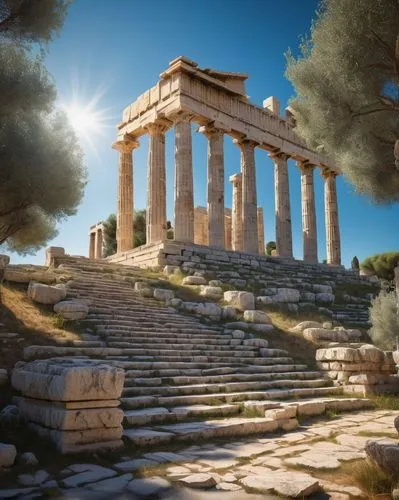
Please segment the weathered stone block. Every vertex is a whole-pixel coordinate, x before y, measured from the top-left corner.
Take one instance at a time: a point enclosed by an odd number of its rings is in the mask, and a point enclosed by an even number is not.
[[[85,302],[78,300],[72,300],[70,301],[62,301],[55,304],[53,308],[56,313],[61,315],[64,319],[69,320],[79,320],[83,319],[87,317],[89,311],[89,307]]]
[[[153,297],[157,300],[164,301],[168,301],[174,298],[176,293],[172,290],[165,289],[159,288],[155,288],[153,291]]]
[[[201,285],[200,295],[210,299],[217,300],[219,300],[223,295],[223,289],[217,286],[209,286],[203,285],[202,287]]]
[[[85,359],[61,358],[33,361],[13,370],[12,375],[12,385],[24,395],[29,397],[54,401],[76,401],[114,399],[118,399],[122,391],[124,380],[124,373],[122,369],[112,367],[93,361]]]
[[[28,288],[28,297],[34,301],[43,304],[55,304],[63,300],[66,296],[66,290],[64,285],[58,285],[52,286],[44,284],[31,281]]]
[[[15,446],[11,444],[0,443],[0,468],[3,467],[11,467],[14,463],[17,454]]]
[[[88,408],[66,409],[49,402],[20,397],[18,400],[18,406],[22,417],[29,421],[37,423],[49,428],[61,430],[81,430],[120,427],[123,419],[123,411],[118,408]]]
[[[245,321],[252,323],[268,324],[272,323],[270,318],[265,312],[257,310],[245,310],[243,316]]]
[[[233,306],[242,311],[249,310],[255,310],[255,299],[253,294],[249,292],[237,291],[228,291],[224,293],[224,300]]]

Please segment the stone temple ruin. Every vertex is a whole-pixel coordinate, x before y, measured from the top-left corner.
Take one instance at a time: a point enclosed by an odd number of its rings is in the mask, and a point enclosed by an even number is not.
[[[374,411],[370,394],[399,392],[399,353],[377,349],[359,328],[368,328],[368,305],[380,286],[371,279],[340,265],[340,239],[335,180],[339,172],[327,160],[309,150],[294,133],[292,113],[280,118],[276,98],[266,99],[263,109],[248,102],[244,86],[246,75],[201,69],[185,57],[173,60],[157,85],[124,110],[115,147],[119,152],[119,175],[116,255],[103,258],[103,222],[91,226],[89,258],[68,255],[62,247],[47,248],[45,266],[10,265],[8,256],[0,256],[0,274],[8,282],[26,285],[27,299],[53,310],[59,323],[76,321],[80,337],[25,345],[22,357],[9,373],[0,367],[0,387],[10,383],[16,393],[9,412],[33,433],[63,454],[112,450],[117,462],[106,467],[91,463],[76,463],[50,474],[45,470],[18,475],[18,484],[29,488],[0,490],[0,498],[31,498],[41,490],[78,487],[109,494],[128,492],[138,498],[153,498],[178,484],[191,488],[280,494],[283,498],[302,498],[324,490],[337,498],[362,497],[362,490],[317,478],[317,469],[338,469],[343,461],[363,459],[367,438],[358,433],[385,431],[392,423],[392,412]],[[266,150],[275,163],[276,256],[264,256],[263,209],[257,206],[254,147]],[[150,136],[149,147],[146,245],[133,249],[133,150],[139,146],[138,138],[147,132]],[[287,158],[295,159],[301,172],[304,261],[293,260]],[[207,207],[193,207],[192,121],[208,139],[208,186]],[[175,191],[174,240],[166,239],[165,131],[173,126],[175,130]],[[315,204],[313,180],[315,166],[324,176],[328,264],[318,264]],[[230,177],[233,187],[232,210],[224,206],[223,135],[230,134],[241,153],[241,171]],[[386,457],[399,456],[397,443],[378,442],[366,445],[366,452],[377,464],[386,466]],[[22,452],[8,443],[0,443],[0,467],[21,466]],[[273,307],[291,314],[287,318],[297,325],[278,329]],[[164,477],[140,477],[136,471],[144,468],[158,470],[160,464],[168,465]],[[346,411],[363,412],[328,422],[307,419]],[[19,341],[17,333],[6,334],[7,342]],[[316,313],[305,321],[297,313]],[[0,411],[0,428],[4,423],[4,411]],[[228,444],[214,441],[228,438]],[[235,459],[245,458],[245,465]]]
[[[183,255],[184,250],[194,243],[217,249],[224,249],[253,255],[264,254],[263,210],[257,204],[254,148],[263,149],[274,161],[275,177],[275,201],[277,257],[293,258],[291,220],[287,163],[289,158],[295,159],[301,172],[302,217],[304,262],[317,263],[317,237],[313,171],[319,168],[325,181],[325,208],[327,255],[327,264],[340,265],[341,261],[336,182],[339,171],[325,158],[307,148],[293,131],[294,119],[289,107],[284,118],[279,115],[279,104],[275,97],[270,97],[264,101],[262,108],[250,102],[244,88],[247,75],[199,68],[197,64],[185,57],[179,57],[170,62],[168,69],[160,74],[160,81],[124,110],[122,120],[118,127],[118,137],[113,146],[119,153],[117,224],[117,253],[108,260],[120,263],[151,266],[166,263],[163,258],[170,253]],[[133,250],[133,150],[139,147],[139,137],[149,134],[147,201],[147,245]],[[194,197],[192,153],[192,123],[196,124],[208,140],[208,169],[207,208],[194,208]],[[166,233],[165,132],[174,126],[175,131],[174,241],[172,246],[165,250]],[[242,171],[230,177],[233,186],[232,213],[226,216],[224,187],[223,138],[225,134],[229,135],[240,150]],[[90,256],[93,257],[93,236],[92,227],[90,235]]]

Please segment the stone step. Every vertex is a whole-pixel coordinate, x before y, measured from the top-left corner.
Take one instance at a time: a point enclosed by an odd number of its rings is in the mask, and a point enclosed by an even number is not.
[[[232,382],[219,384],[215,383],[190,384],[177,386],[170,386],[166,385],[160,386],[137,386],[129,387],[125,386],[122,393],[122,397],[135,396],[160,396],[164,397],[186,395],[190,396],[192,395],[213,394],[227,392],[241,392],[272,389],[276,388],[280,389],[285,388],[320,387],[332,384],[329,380],[321,378],[315,378],[308,380],[297,379],[296,374],[288,378],[281,374],[277,374],[274,380],[253,381],[243,382]]]
[[[202,333],[182,334],[176,334],[163,332],[145,333],[146,334],[140,332],[140,334],[135,334],[111,335],[107,334],[107,342],[139,342],[143,341],[150,342],[153,344],[161,344],[165,343],[167,344],[179,342],[183,342],[187,344],[196,344],[205,342],[210,345],[230,345],[233,336],[227,334],[221,335],[203,335]]]
[[[286,364],[255,367],[249,366],[208,368],[207,369],[195,368],[194,369],[191,364],[184,368],[169,368],[154,370],[149,367],[146,369],[126,369],[125,373],[126,377],[125,381],[130,378],[155,378],[187,376],[201,376],[210,377],[217,376],[234,377],[238,375],[246,377],[272,373],[285,372],[300,372],[308,370],[307,365],[292,365]],[[320,376],[320,372],[312,372],[315,373],[319,373]]]
[[[323,377],[323,373],[318,371],[295,371],[291,372],[287,371],[281,372],[251,374],[247,374],[239,372],[234,374],[205,376],[200,374],[196,374],[199,370],[190,370],[196,373],[191,374],[168,377],[143,377],[126,374],[125,383],[125,388],[143,385],[148,386],[152,384],[163,385],[185,385],[208,384],[228,382],[237,382],[268,381],[282,379],[315,379]]]
[[[205,344],[200,342],[194,343],[186,343],[183,338],[180,342],[175,340],[172,342],[155,343],[142,342],[114,341],[107,339],[109,347],[117,347],[134,349],[140,351],[144,351],[153,352],[156,345],[156,352],[168,353],[176,349],[193,352],[210,352],[217,353],[226,352],[230,354],[232,349],[236,352],[252,352],[258,354],[259,352],[259,348],[251,345],[232,345],[229,340],[223,343],[220,341],[212,343],[210,342]],[[238,340],[237,342],[242,342]]]
[[[124,428],[134,426],[141,426],[145,425],[170,422],[169,423],[182,421],[186,419],[194,418],[225,417],[231,415],[235,415],[239,413],[240,409],[240,405],[225,404],[220,405],[192,405],[167,408],[163,407],[154,407],[135,410],[126,410],[124,413]]]

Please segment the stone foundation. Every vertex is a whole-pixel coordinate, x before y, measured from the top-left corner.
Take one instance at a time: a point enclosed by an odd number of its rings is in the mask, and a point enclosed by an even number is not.
[[[392,357],[392,352],[386,351],[385,352],[372,345],[366,344],[348,344],[345,346],[337,346],[320,349],[316,351],[316,358],[319,368],[324,371],[328,377],[334,380],[335,384],[344,386],[344,392],[349,393],[356,393],[366,395],[376,393],[399,393],[399,378],[393,375],[395,372],[395,364]]]
[[[14,369],[12,376],[13,387],[21,392],[23,396],[14,398],[22,417],[33,431],[41,437],[51,440],[62,453],[69,453],[121,446],[123,411],[118,407],[124,381],[124,371],[87,359],[54,358],[44,361],[35,361],[23,364]]]

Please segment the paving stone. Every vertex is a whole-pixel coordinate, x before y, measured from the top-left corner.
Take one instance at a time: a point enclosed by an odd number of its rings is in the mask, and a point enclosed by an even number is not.
[[[152,460],[141,458],[137,458],[139,459],[134,459],[121,462],[115,464],[114,467],[119,470],[125,472],[134,471],[140,469],[144,467],[153,466],[155,466],[159,463]]]
[[[273,452],[273,456],[276,457],[281,457],[294,454],[295,453],[299,453],[304,451],[308,451],[311,447],[310,445],[306,444],[300,444],[298,445],[285,447],[277,450]]]
[[[215,470],[224,469],[236,466],[239,463],[235,460],[221,459],[222,460],[214,459],[200,459],[200,463],[208,466]]]
[[[15,446],[11,444],[1,443],[0,444],[0,468],[3,467],[9,467],[13,465],[16,457],[17,452]]]
[[[134,479],[128,484],[127,488],[131,491],[136,494],[140,497],[150,497],[162,491],[169,489],[171,485],[166,479],[156,476],[140,479]]]
[[[148,453],[143,455],[145,458],[159,463],[176,462],[186,462],[188,457],[180,454],[169,452],[154,452],[152,453]]]
[[[235,491],[242,490],[242,487],[239,485],[234,483],[228,482],[221,482],[216,485],[216,489],[218,490],[225,491]]]
[[[100,466],[91,464],[78,464],[77,463],[78,467],[71,466],[70,469],[75,468],[75,471],[79,471],[78,473],[63,479],[61,482],[63,486],[71,488],[76,487],[90,483],[97,482],[103,479],[109,478],[114,476],[117,474],[114,470]],[[86,470],[82,470],[84,466],[86,466]]]
[[[291,498],[299,498],[310,495],[319,491],[320,487],[318,480],[305,473],[280,471],[273,471],[265,475],[254,475],[248,476],[240,480],[240,483],[249,488],[252,488],[261,492],[275,492],[278,494]]]
[[[216,480],[211,474],[207,473],[196,473],[182,478],[178,481],[185,486],[192,488],[206,489],[211,488],[216,485]]]
[[[133,476],[131,473],[127,473],[120,476],[115,477],[99,481],[99,482],[88,484],[87,488],[92,490],[108,492],[118,492],[123,490],[133,478]]]
[[[40,470],[32,474],[20,474],[18,477],[18,481],[21,485],[26,486],[38,486],[49,479],[50,476],[48,472],[44,470]]]
[[[344,493],[353,497],[364,497],[364,494],[361,489],[355,486],[350,486],[339,484],[334,483],[326,480],[320,479],[320,483],[324,490],[328,492],[335,492]]]

